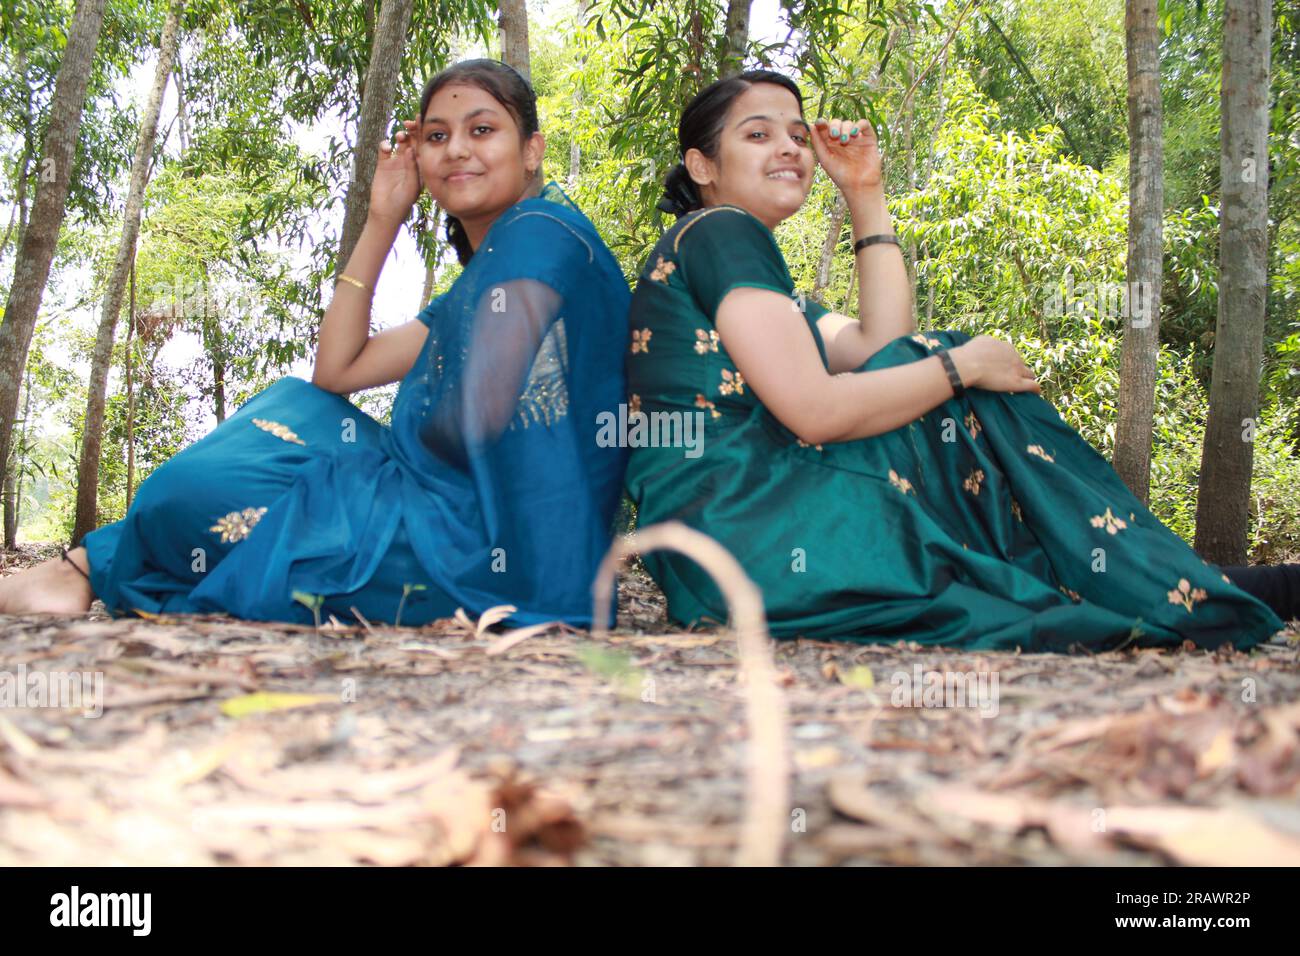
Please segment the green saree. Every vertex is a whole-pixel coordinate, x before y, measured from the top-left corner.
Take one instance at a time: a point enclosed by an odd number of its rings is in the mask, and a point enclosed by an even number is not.
[[[1275,613],[1201,558],[1134,497],[1102,456],[1037,395],[971,389],[904,427],[862,440],[807,446],[765,409],[731,362],[713,324],[718,304],[735,287],[764,287],[792,296],[792,307],[801,310],[825,365],[826,353],[815,323],[827,310],[799,299],[773,234],[762,222],[738,207],[718,206],[685,215],[661,237],[640,275],[630,316],[629,413],[692,413],[703,431],[703,448],[633,447],[625,481],[643,526],[673,518],[714,537],[735,556],[762,591],[773,636],[924,643],[977,649],[1100,650],[1135,644],[1250,647],[1285,627]],[[725,602],[707,574],[682,555],[655,551],[643,562],[667,595],[669,616],[682,626],[726,620]],[[960,331],[935,331],[896,338],[859,367],[861,372],[912,362],[971,338]]]

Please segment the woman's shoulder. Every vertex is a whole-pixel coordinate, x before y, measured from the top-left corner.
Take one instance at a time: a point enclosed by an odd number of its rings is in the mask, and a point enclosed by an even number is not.
[[[775,240],[767,226],[750,212],[737,205],[723,204],[692,211],[681,218],[665,232],[666,247],[660,251],[678,254],[688,252],[695,246],[734,242],[759,245],[776,249]]]
[[[591,293],[593,277],[603,278],[596,286],[611,296],[628,295],[627,284],[617,262],[588,218],[564,196],[560,202],[544,191],[543,195],[522,200],[503,213],[493,225],[484,243],[478,269],[479,278],[497,282],[506,277],[539,279],[565,295],[581,290]]]
[[[504,213],[494,227],[494,241],[524,242],[531,246],[534,252],[542,251],[554,255],[585,260],[588,264],[593,263],[608,250],[592,223],[555,183],[549,183],[540,195],[521,200]]]

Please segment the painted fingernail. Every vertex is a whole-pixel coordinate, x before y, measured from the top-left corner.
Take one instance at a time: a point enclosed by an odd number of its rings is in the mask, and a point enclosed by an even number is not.
[[[849,140],[849,134],[845,133],[840,136],[841,144],[846,144]]]
[[[854,136],[858,135],[859,131],[859,127],[855,126],[854,126],[851,131],[851,135],[855,135]]]

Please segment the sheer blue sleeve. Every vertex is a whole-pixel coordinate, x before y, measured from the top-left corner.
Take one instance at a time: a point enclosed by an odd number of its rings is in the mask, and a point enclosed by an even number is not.
[[[564,390],[568,371],[563,332],[555,327],[574,278],[589,268],[587,242],[561,221],[542,212],[525,212],[491,230],[475,257],[483,256],[473,275],[473,294],[465,299],[466,314],[459,330],[462,350],[459,368],[448,369],[436,413],[428,417],[421,430],[422,441],[441,458],[463,467],[470,456],[494,443],[517,416],[525,423],[530,408],[521,408],[521,400],[531,391],[534,399],[556,401],[563,396],[536,394]]]

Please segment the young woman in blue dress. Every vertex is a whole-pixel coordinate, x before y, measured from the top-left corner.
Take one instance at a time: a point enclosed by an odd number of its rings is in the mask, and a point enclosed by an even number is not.
[[[611,538],[627,451],[596,444],[595,420],[624,401],[629,292],[621,270],[592,225],[554,183],[541,183],[543,149],[533,90],[516,71],[494,60],[457,63],[428,82],[418,118],[381,147],[367,221],[322,321],[312,383],[287,376],[255,396],[215,430],[159,467],[143,482],[125,518],[86,535],[84,546],[0,583],[0,611],[83,613],[98,596],[112,613],[223,612],[245,619],[311,622],[317,613],[355,620],[413,623],[508,603],[518,608],[509,620],[591,622],[590,582]],[[449,237],[465,271],[415,319],[371,336],[371,297],[384,262],[422,187],[448,215]],[[370,418],[342,396],[400,380],[390,428]]]

